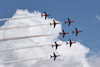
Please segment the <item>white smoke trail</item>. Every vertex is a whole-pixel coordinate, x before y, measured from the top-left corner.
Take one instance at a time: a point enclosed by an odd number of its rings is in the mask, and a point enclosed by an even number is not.
[[[14,18],[10,18],[0,19],[0,21],[4,21],[11,20],[23,19],[32,18],[33,17],[37,17],[35,16],[29,16],[31,17],[26,17]]]
[[[0,39],[0,42],[12,40],[25,39],[29,38],[40,37],[46,36],[57,35],[55,34],[49,34],[45,35],[38,35],[30,36],[18,37],[12,38]]]
[[[33,48],[40,47],[49,46],[53,46],[51,45],[43,45],[39,46],[35,46],[27,47],[18,48],[8,49],[4,49],[0,50],[0,52],[3,52],[16,50],[24,49]]]
[[[38,25],[34,25],[26,26],[14,27],[10,27],[4,28],[0,28],[0,30],[4,30],[15,29],[26,28],[31,27],[42,26],[47,25],[51,25],[49,24],[42,24]]]
[[[8,64],[21,62],[30,61],[35,60],[39,60],[45,58],[49,58],[49,56],[45,57],[37,58],[30,59],[22,60],[11,61],[5,62],[0,63],[0,65]]]

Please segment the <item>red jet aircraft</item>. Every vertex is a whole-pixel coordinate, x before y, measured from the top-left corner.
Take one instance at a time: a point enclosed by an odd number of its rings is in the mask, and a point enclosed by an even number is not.
[[[65,25],[67,22],[69,27],[71,25],[69,24],[76,21],[70,21],[69,17],[68,20],[69,21],[65,21]]]
[[[63,39],[65,35],[65,34],[69,34],[69,32],[65,32],[62,28],[63,32],[64,33],[60,33],[59,31],[59,35],[63,34]]]
[[[68,44],[70,44],[70,48],[72,44],[77,42],[73,42],[69,39],[70,42],[68,42],[70,43],[66,42],[66,46]]]
[[[57,59],[55,58],[61,55],[56,55],[53,51],[54,56],[51,56],[50,54],[50,58],[54,57],[54,61]]]
[[[48,18],[46,17],[51,15],[52,14],[47,14],[44,10],[45,15],[42,15],[41,13],[41,17],[45,16],[45,19]]]
[[[52,48],[55,46],[56,48],[57,51],[57,47],[60,46],[61,46],[61,44],[57,44],[55,41],[55,45],[54,45],[52,45]]]
[[[74,33],[76,33],[76,37],[77,36],[79,32],[83,32],[82,31],[78,31],[76,27],[75,30],[77,31],[72,31],[72,35]]]
[[[52,25],[54,25],[54,29],[56,25],[56,24],[60,24],[61,23],[57,23],[53,20],[54,23],[50,23],[50,27]]]

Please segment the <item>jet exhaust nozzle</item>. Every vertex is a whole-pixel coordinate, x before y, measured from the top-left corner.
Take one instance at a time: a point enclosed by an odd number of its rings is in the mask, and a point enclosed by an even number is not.
[[[42,17],[43,17],[42,13],[41,16]]]
[[[65,20],[65,25],[67,23]]]
[[[61,35],[60,31],[59,34],[60,35]]]
[[[52,24],[53,23],[50,23],[50,27]]]
[[[55,45],[52,45],[52,49],[54,46]]]
[[[50,56],[50,60],[52,58],[51,54]]]

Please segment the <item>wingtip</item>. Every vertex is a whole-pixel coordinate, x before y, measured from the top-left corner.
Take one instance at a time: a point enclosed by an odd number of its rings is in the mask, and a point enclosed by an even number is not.
[[[69,18],[68,19],[69,21]]]

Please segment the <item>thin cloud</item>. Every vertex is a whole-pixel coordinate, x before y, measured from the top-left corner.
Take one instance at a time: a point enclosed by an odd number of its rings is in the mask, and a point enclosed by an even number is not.
[[[96,17],[100,22],[100,16],[98,15],[96,15]]]

